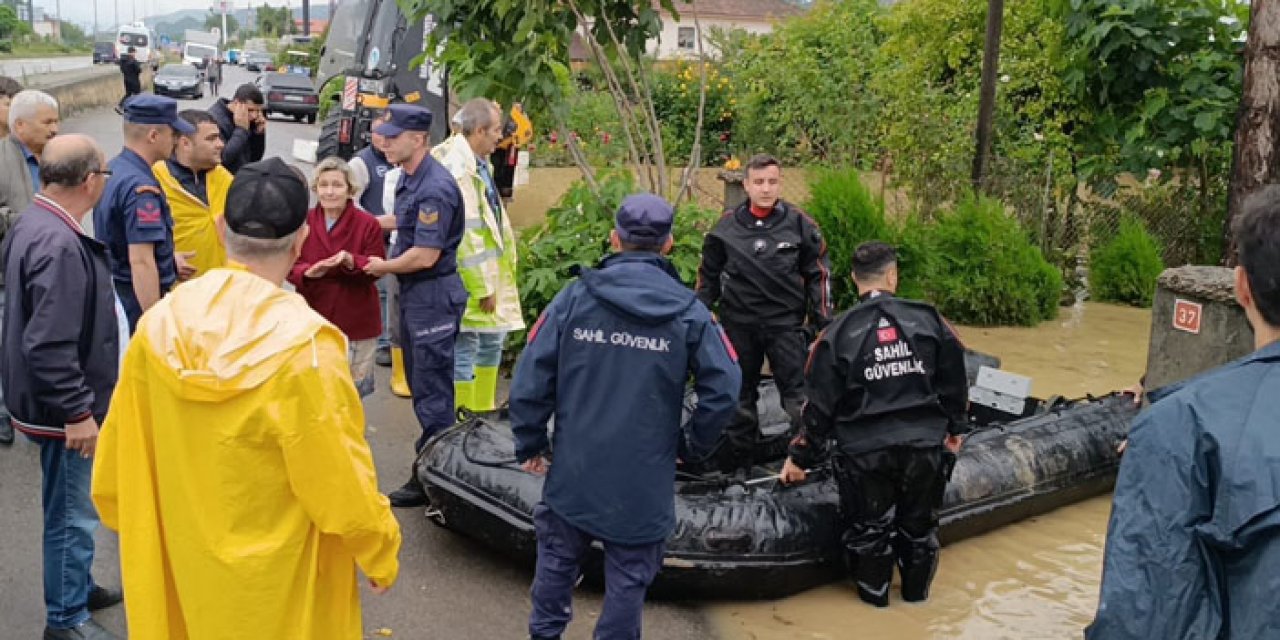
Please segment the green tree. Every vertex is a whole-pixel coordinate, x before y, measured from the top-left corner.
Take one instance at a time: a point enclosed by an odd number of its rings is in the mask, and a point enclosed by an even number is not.
[[[30,31],[29,26],[19,18],[16,12],[11,6],[5,5],[0,5],[0,39],[11,39],[18,36],[24,35]]]
[[[880,97],[869,90],[878,48],[883,37],[878,18],[883,11],[876,0],[820,0],[804,14],[780,24],[770,35],[751,36],[742,31],[721,35],[718,43],[726,69],[739,93],[734,133],[739,147],[769,151],[792,161],[808,162],[814,160],[843,164],[864,165],[872,163],[878,154],[877,121],[880,115]]]
[[[222,18],[222,14],[211,9],[205,19],[203,27],[205,31],[210,31],[215,28],[221,30],[223,25]],[[228,40],[232,39],[232,35],[238,32],[240,28],[239,22],[233,14],[228,13],[226,17],[226,31],[225,35]]]
[[[63,43],[72,47],[83,47],[91,43],[90,38],[82,28],[75,24],[67,21],[62,21],[60,25],[60,31]]]
[[[638,169],[643,188],[658,194],[672,191],[660,122],[654,106],[652,80],[642,60],[649,40],[661,31],[660,9],[676,15],[673,0],[654,3],[631,0],[479,0],[468,2],[445,0],[401,0],[410,21],[430,17],[434,26],[425,50],[449,70],[451,83],[461,98],[483,95],[505,103],[516,101],[545,105],[591,190],[598,193],[601,187],[587,157],[566,125],[569,118],[567,97],[572,91],[569,55],[570,44],[579,38],[599,67],[609,96],[613,99],[631,164]],[[691,162],[676,193],[685,193],[693,176],[692,170],[701,155],[699,135],[695,135]],[[699,74],[700,93],[705,91],[706,72]],[[701,126],[703,105],[700,100],[698,122]]]
[[[1107,193],[1113,188],[1116,175],[1125,171],[1144,176],[1150,168],[1166,170],[1165,176],[1193,179],[1200,185],[1200,212],[1206,217],[1219,207],[1213,176],[1224,172],[1230,161],[1231,142],[1241,89],[1242,63],[1240,54],[1248,16],[1248,3],[1236,0],[1072,0],[1066,19],[1069,68],[1064,79],[1081,103],[1081,124],[1073,134],[1083,151],[1080,165],[1081,175]]]
[[[295,26],[292,17],[292,12],[287,4],[277,8],[273,8],[268,4],[264,3],[262,7],[256,9],[256,29],[259,35],[266,37],[275,37],[295,33]]]

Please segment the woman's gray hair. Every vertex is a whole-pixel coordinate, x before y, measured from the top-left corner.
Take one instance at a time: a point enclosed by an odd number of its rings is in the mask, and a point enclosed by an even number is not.
[[[492,126],[496,120],[501,120],[501,111],[494,101],[484,98],[476,98],[465,102],[452,118],[452,125],[464,136],[469,136],[479,130]]]
[[[298,231],[277,239],[265,239],[241,235],[227,227],[224,234],[226,247],[228,255],[248,262],[255,262],[287,255],[291,250]]]
[[[37,90],[24,90],[17,93],[11,100],[7,123],[10,130],[15,130],[17,120],[32,120],[37,117],[40,108],[47,107],[57,112],[59,106],[57,100],[48,94]]]
[[[350,165],[344,160],[336,155],[326,158],[316,165],[310,185],[313,191],[317,191],[319,178],[323,173],[333,171],[341,172],[348,186],[348,192],[349,196],[354,196],[359,189],[359,185],[357,185],[354,173]]]

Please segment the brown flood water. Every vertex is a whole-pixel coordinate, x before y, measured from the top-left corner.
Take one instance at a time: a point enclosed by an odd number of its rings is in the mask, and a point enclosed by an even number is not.
[[[862,603],[848,583],[835,583],[775,602],[717,604],[710,611],[719,635],[727,640],[836,640],[856,638],[1014,640],[1079,638],[1095,609],[1110,496],[1100,496],[945,548],[929,602],[917,605],[902,603],[895,588],[890,608],[878,610]],[[1150,325],[1150,311],[1087,302],[1074,308],[1062,308],[1059,319],[1031,328],[957,328],[967,347],[1001,357],[1004,370],[1032,377],[1035,396],[1100,394],[1133,385],[1144,372]]]

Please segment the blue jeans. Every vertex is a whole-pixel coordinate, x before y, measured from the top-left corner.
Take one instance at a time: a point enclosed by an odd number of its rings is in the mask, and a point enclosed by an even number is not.
[[[537,540],[537,567],[531,592],[532,608],[529,624],[529,635],[537,637],[559,637],[572,618],[572,592],[579,576],[581,561],[593,541],[591,536],[563,519],[542,502],[534,508],[534,522]],[[594,631],[594,640],[637,640],[641,638],[643,606],[647,589],[661,567],[665,541],[642,545],[623,545],[602,541],[604,549],[606,590],[602,610]]]
[[[505,332],[476,332],[463,329],[458,333],[455,349],[454,380],[462,382],[474,380],[475,376],[474,371],[475,367],[496,367],[500,364]]]
[[[90,573],[94,555],[94,534],[100,522],[90,497],[92,458],[83,458],[80,453],[66,448],[64,441],[50,438],[31,438],[39,445],[42,470],[44,592],[48,627],[62,629],[74,627],[88,620],[87,599],[93,583]]]

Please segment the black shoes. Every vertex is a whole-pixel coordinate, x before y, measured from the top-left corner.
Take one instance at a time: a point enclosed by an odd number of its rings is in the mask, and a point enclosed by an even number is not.
[[[108,608],[120,603],[123,599],[123,591],[110,589],[96,585],[89,591],[87,602],[87,609],[92,612]]]
[[[398,489],[394,491],[388,496],[391,506],[397,508],[425,507],[428,503],[428,499],[424,489],[420,482],[416,478],[412,478]]]
[[[111,633],[91,619],[76,627],[68,629],[55,629],[46,627],[43,636],[43,640],[120,640],[118,636]]]
[[[381,346],[377,348],[375,356],[375,363],[380,366],[389,367],[392,365],[392,361],[391,350],[389,346]]]
[[[0,415],[0,445],[12,445],[15,439],[15,432],[11,422],[10,416],[6,413]]]

